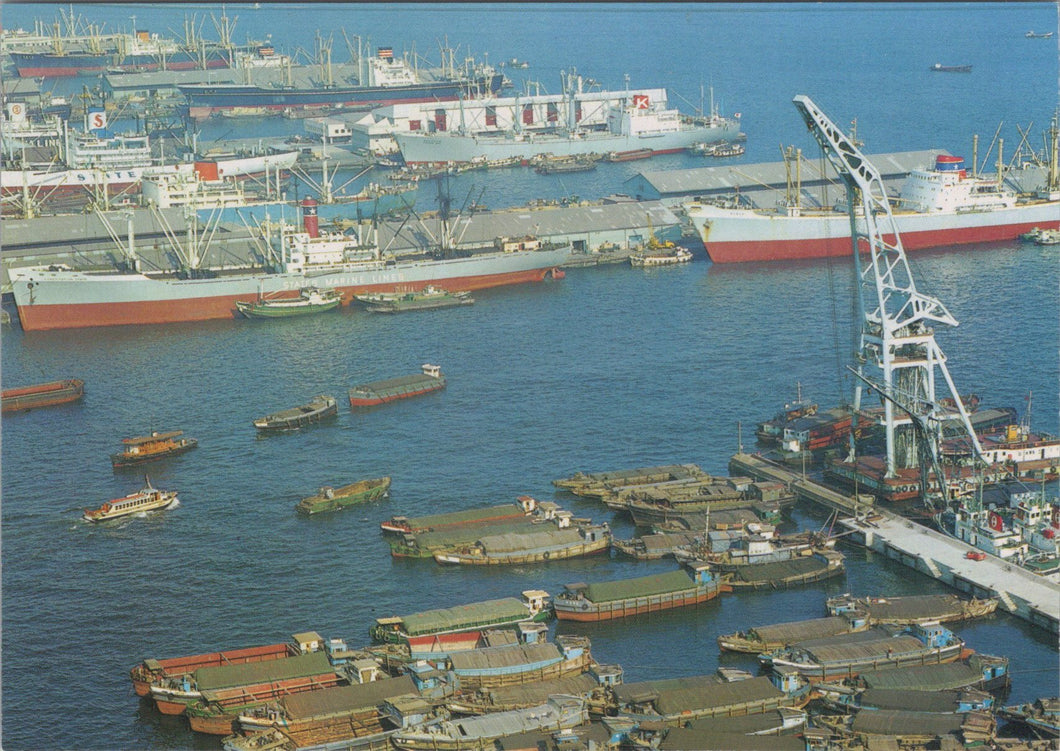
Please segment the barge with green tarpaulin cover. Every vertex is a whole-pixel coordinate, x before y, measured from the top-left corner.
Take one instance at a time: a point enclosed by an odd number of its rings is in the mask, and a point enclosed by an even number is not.
[[[553,606],[558,620],[589,622],[614,619],[675,608],[696,605],[712,600],[723,592],[731,591],[726,582],[714,576],[706,565],[700,565],[688,571],[684,569],[630,579],[587,584],[583,583],[566,585],[563,591],[554,598]]]
[[[341,509],[349,506],[380,499],[386,496],[391,484],[391,479],[388,475],[383,477],[358,481],[347,485],[335,488],[329,486],[321,487],[317,494],[302,499],[296,506],[296,511],[308,515]]]
[[[475,647],[481,639],[481,632],[486,629],[509,628],[523,623],[547,621],[551,616],[547,593],[541,590],[527,590],[522,593],[522,599],[511,597],[430,610],[405,616],[391,616],[377,619],[370,631],[371,638],[378,643],[407,644],[413,657],[422,654],[441,654]]]

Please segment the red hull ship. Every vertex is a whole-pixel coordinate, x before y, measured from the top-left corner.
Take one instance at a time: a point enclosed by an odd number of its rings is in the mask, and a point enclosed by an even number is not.
[[[31,386],[6,389],[2,391],[2,413],[24,411],[40,407],[55,406],[80,400],[84,393],[84,382],[78,379],[66,379],[66,380]]]

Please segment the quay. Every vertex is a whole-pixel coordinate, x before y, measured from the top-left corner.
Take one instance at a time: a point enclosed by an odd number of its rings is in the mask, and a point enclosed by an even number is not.
[[[1060,633],[1060,584],[990,555],[982,560],[969,559],[966,554],[978,549],[966,543],[874,505],[872,496],[861,494],[857,498],[837,492],[786,468],[755,455],[739,453],[730,458],[730,474],[751,476],[755,479],[780,482],[793,489],[798,497],[852,515],[838,520],[839,524],[849,531],[849,539],[972,596],[997,598],[1001,609],[1055,634]]]
[[[984,560],[969,559],[965,555],[977,549],[959,540],[887,511],[879,511],[872,518],[841,518],[838,523],[851,531],[852,540],[975,597],[997,597],[1000,608],[1055,634],[1060,633],[1060,584],[988,554]]]

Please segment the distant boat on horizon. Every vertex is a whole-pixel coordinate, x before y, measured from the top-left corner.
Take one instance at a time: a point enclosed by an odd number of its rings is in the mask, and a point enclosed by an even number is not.
[[[972,69],[972,65],[943,65],[940,63],[936,63],[928,69],[934,72],[951,72],[970,73]]]

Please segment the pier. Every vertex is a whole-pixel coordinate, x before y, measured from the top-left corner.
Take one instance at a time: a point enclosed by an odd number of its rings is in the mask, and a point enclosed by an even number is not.
[[[795,491],[798,498],[853,515],[837,522],[850,532],[849,539],[972,596],[997,598],[1001,609],[1054,633],[1060,633],[1060,584],[1033,573],[1017,565],[989,555],[983,560],[969,559],[967,554],[978,549],[957,539],[875,506],[873,496],[862,494],[856,497],[837,492],[782,466],[756,455],[738,453],[731,458],[729,468],[730,474],[783,483]]]
[[[839,523],[852,532],[851,539],[965,593],[978,597],[997,597],[1000,608],[1029,622],[1055,633],[1060,633],[1060,584],[1033,573],[1017,565],[989,555],[983,560],[968,559],[967,553],[978,550],[963,542],[887,511],[879,511],[870,519],[840,518]]]
[[[857,516],[872,510],[875,504],[874,496],[866,494],[848,495],[827,487],[783,466],[757,455],[737,453],[730,460],[729,471],[732,476],[749,476],[756,480],[778,482],[791,488],[799,499],[807,500],[834,510]]]

